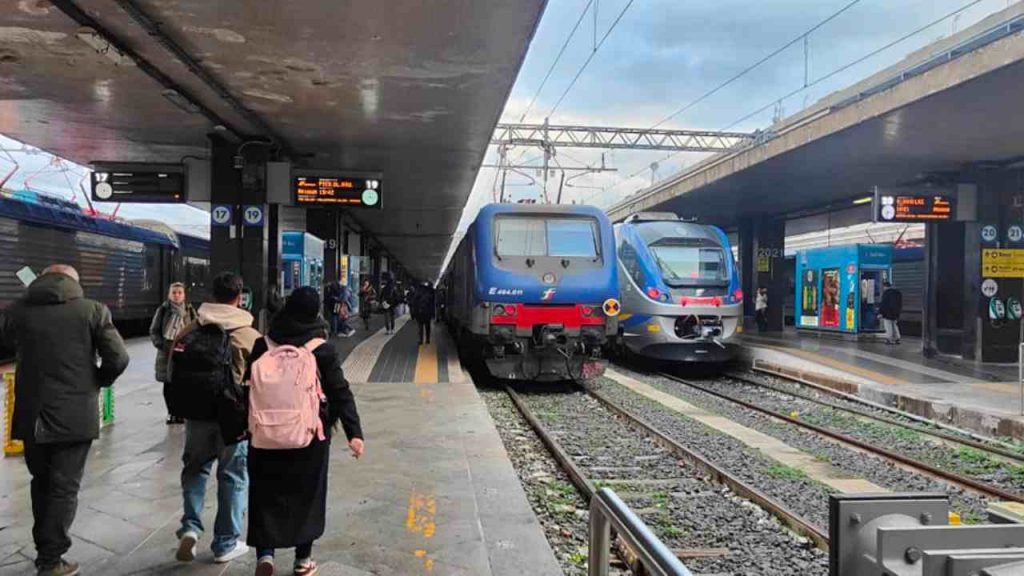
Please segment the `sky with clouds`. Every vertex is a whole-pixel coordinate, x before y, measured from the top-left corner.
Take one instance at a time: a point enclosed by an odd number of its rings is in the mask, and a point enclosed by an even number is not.
[[[802,40],[661,126],[671,128],[751,131],[768,127],[776,115],[786,116],[901,59],[909,53],[964,28],[1017,0],[550,0],[501,120],[559,123],[649,128],[843,9],[842,13],[807,36],[806,47]],[[651,163],[658,162],[657,178],[665,178],[704,157],[700,154],[667,155],[663,152],[604,152],[604,163],[618,171],[577,176],[563,188],[563,200],[607,206],[652,183]],[[16,154],[22,168],[7,187],[22,188],[26,176],[30,187],[70,196],[85,170],[71,165],[63,172],[42,155]],[[206,213],[186,206],[161,207],[125,206],[119,214],[131,218],[157,218],[184,232],[205,234]],[[481,169],[460,227],[464,228],[483,204],[492,201],[498,181],[496,169]],[[505,190],[509,198],[541,198],[541,170],[525,170],[523,174],[508,173]],[[567,166],[595,166],[601,163],[602,151],[579,149],[558,150],[557,161]],[[511,149],[509,158],[519,163],[539,165],[540,149]],[[834,72],[921,28],[918,33],[840,73]],[[577,22],[581,22],[542,90],[540,85]],[[10,159],[0,151],[0,178],[10,168]],[[556,194],[560,173],[551,173],[549,196]],[[569,92],[566,88],[589,56],[591,60]],[[484,164],[497,163],[497,151],[492,147]],[[0,149],[20,146],[0,137]]]

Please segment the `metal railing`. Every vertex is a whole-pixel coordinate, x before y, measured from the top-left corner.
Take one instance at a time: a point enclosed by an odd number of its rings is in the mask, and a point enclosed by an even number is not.
[[[588,569],[588,576],[608,576],[611,545],[611,533],[612,527],[618,535],[636,555],[638,560],[651,576],[693,576],[690,572],[664,543],[658,539],[640,518],[608,487],[597,490],[590,502],[590,537]]]

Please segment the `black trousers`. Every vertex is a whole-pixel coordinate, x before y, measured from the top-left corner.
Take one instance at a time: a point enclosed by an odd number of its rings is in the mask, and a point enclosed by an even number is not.
[[[394,306],[392,306],[383,311],[385,323],[385,329],[391,331],[395,330],[395,313]]]
[[[419,339],[420,343],[430,343],[431,333],[431,320],[424,321],[418,321],[419,325]]]
[[[78,496],[91,441],[66,443],[39,444],[27,439],[24,444],[25,461],[32,477],[31,484],[31,494],[34,523],[32,532],[37,551],[36,567],[47,568],[56,565],[72,545],[69,532],[77,511]]]

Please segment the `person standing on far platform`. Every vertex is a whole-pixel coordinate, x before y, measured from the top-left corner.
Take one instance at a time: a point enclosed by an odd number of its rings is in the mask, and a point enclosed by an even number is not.
[[[185,285],[179,282],[174,282],[169,286],[167,299],[157,310],[152,320],[149,331],[151,340],[157,351],[155,366],[155,379],[165,385],[170,381],[167,366],[171,345],[183,328],[196,320],[196,313],[193,307],[186,301]],[[184,424],[184,419],[171,413],[169,409],[166,424]]]
[[[76,514],[80,486],[91,442],[99,437],[99,393],[101,388],[111,386],[128,366],[129,356],[122,339],[113,324],[109,309],[101,303],[85,298],[76,269],[66,265],[52,265],[30,284],[25,297],[0,313],[0,347],[17,349],[17,361],[12,438],[24,441],[25,462],[32,477],[30,490],[34,523],[32,532],[37,552],[35,563],[39,576],[72,576],[79,573],[79,565],[63,558],[72,545],[69,531]]]
[[[383,273],[383,281],[380,292],[380,303],[384,317],[386,334],[394,334],[395,326],[396,309],[401,300],[401,298],[392,275],[388,272]]]
[[[249,549],[240,539],[248,493],[247,442],[233,434],[225,441],[225,411],[222,403],[227,393],[240,389],[246,368],[246,361],[260,333],[254,328],[252,315],[241,308],[243,282],[241,277],[231,272],[222,272],[212,282],[212,301],[200,305],[196,321],[185,328],[174,343],[168,367],[171,378],[167,396],[173,412],[186,418],[185,440],[181,478],[183,507],[176,560],[189,563],[195,559],[197,543],[204,530],[202,519],[207,483],[215,461],[217,465],[217,511],[211,547],[215,563],[226,563],[245,554]],[[244,422],[238,433],[244,432]],[[244,408],[240,417],[244,421]]]
[[[373,307],[377,301],[377,294],[370,281],[367,279],[363,281],[359,291],[359,314],[363,321],[364,327],[367,331],[370,329],[370,319]]]
[[[768,321],[767,315],[768,309],[768,295],[766,287],[759,287],[755,296],[755,317],[759,333],[760,332],[766,332]]]
[[[411,298],[411,303],[412,315],[419,325],[419,345],[430,344],[431,334],[431,325],[434,318],[436,303],[435,292],[432,286],[427,282],[423,282],[421,286],[417,286]]]
[[[282,313],[276,316],[265,337],[257,341],[250,356],[246,379],[249,384],[249,429],[252,435],[248,458],[250,480],[248,542],[257,552],[256,576],[273,576],[275,549],[295,547],[294,575],[311,576],[318,571],[312,556],[313,543],[324,534],[332,428],[340,422],[353,457],[360,458],[364,449],[360,421],[353,394],[344,376],[337,351],[323,339],[325,324],[318,316],[320,305],[319,296],[313,288],[303,287],[289,295]],[[296,415],[293,427],[277,420],[271,425],[260,425],[272,419],[263,415],[278,414],[286,410]],[[319,410],[304,402],[310,394],[320,398]]]
[[[902,308],[902,295],[901,291],[893,287],[890,282],[885,281],[879,312],[882,317],[885,331],[886,344],[900,344],[901,337],[898,323]]]

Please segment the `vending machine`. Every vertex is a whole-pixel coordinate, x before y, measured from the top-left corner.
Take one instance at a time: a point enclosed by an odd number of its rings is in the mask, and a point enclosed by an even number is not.
[[[316,288],[322,295],[324,278],[324,241],[314,235],[301,231],[285,231],[281,233],[282,292],[285,297],[298,287],[309,286]]]

